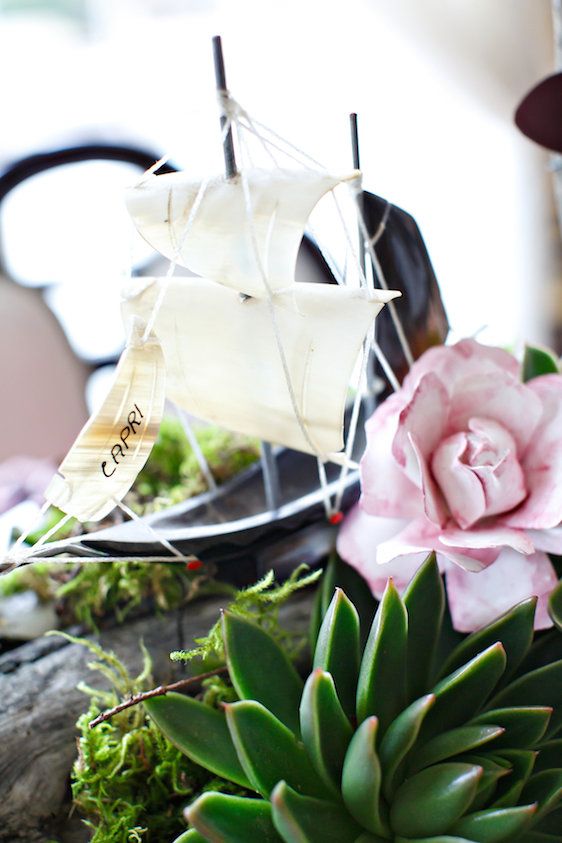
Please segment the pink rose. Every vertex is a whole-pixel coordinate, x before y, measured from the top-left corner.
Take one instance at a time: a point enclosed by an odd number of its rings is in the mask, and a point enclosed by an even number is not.
[[[362,497],[343,523],[338,539],[339,555],[362,573],[377,596],[381,595],[388,576],[393,576],[398,586],[405,586],[428,550],[436,550],[442,570],[446,572],[448,597],[455,629],[468,632],[481,627],[515,603],[533,594],[539,597],[535,626],[542,629],[552,625],[547,613],[547,597],[559,580],[545,551],[562,554],[562,375],[545,375],[522,384],[519,361],[501,349],[484,346],[470,339],[452,346],[431,348],[415,363],[399,391],[384,402],[367,423],[367,447],[361,463]]]

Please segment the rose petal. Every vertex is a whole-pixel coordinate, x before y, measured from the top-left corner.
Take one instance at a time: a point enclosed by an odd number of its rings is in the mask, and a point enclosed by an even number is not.
[[[412,397],[400,412],[398,424],[392,445],[392,454],[399,465],[403,467],[407,475],[416,485],[421,486],[421,481],[418,461],[411,446],[410,436],[414,434],[419,451],[425,459],[428,459],[444,434],[449,406],[449,397],[447,391],[439,379],[432,373],[428,373],[420,380]]]
[[[416,439],[412,433],[409,436],[412,450],[417,460],[423,498],[424,510],[428,519],[438,527],[443,527],[447,523],[448,517],[448,512],[444,502],[443,497],[430,471],[425,458],[421,452]]]
[[[562,527],[558,527],[547,530],[526,530],[527,534],[533,543],[536,549],[558,555],[562,555]]]
[[[408,556],[412,554],[436,550],[441,561],[448,560],[468,570],[478,571],[495,560],[499,554],[499,550],[491,548],[478,548],[452,547],[446,545],[440,541],[440,529],[425,517],[420,517],[409,522],[405,527],[390,538],[379,543],[376,553],[377,564],[384,565],[400,557]]]
[[[460,432],[443,440],[437,448],[433,456],[431,464],[433,473],[446,500],[451,513],[456,522],[464,529],[468,528],[485,515],[486,507],[486,499],[482,483],[472,469],[461,460],[468,446],[467,436],[464,432]]]
[[[470,573],[457,568],[448,568],[446,575],[448,600],[454,628],[461,632],[471,632],[481,628],[522,600],[534,595],[539,598],[535,620],[535,629],[544,629],[553,626],[547,611],[548,596],[559,580],[546,554],[538,552],[526,557],[509,548],[503,550],[494,564],[479,573]]]
[[[394,395],[387,399],[376,411],[366,424],[367,444],[361,463],[361,482],[362,490],[361,505],[365,511],[375,516],[398,518],[416,517],[423,512],[423,503],[421,491],[409,480],[393,458],[391,448],[402,403],[398,396]]]
[[[462,530],[451,526],[440,533],[440,540],[444,545],[468,549],[509,547],[523,554],[532,554],[536,548],[526,532],[509,528],[497,523],[484,527],[476,527],[469,530]]]
[[[469,438],[472,445],[470,456],[470,463],[474,472],[482,483],[486,502],[486,516],[497,515],[511,510],[525,499],[527,492],[523,471],[517,457],[516,443],[510,433],[495,421],[475,417],[470,420],[469,425],[472,434]]]
[[[549,529],[557,526],[562,520],[562,375],[547,375],[531,380],[527,387],[542,405],[542,417],[535,431],[522,461],[522,465],[528,493],[527,499],[510,515],[503,520],[511,526],[538,529]]]
[[[492,419],[501,425],[509,432],[516,442],[518,455],[522,456],[539,422],[542,412],[541,401],[527,385],[517,382],[508,372],[485,373],[476,374],[457,382],[455,392],[450,401],[449,423],[451,432],[463,431],[469,427],[470,420],[475,417]]]
[[[450,393],[458,380],[473,375],[501,371],[505,372],[520,380],[520,365],[514,356],[500,348],[483,345],[472,339],[465,339],[452,346],[437,346],[426,351],[415,363],[410,372],[404,380],[403,387],[409,394],[413,393],[418,382],[426,374],[431,372],[438,376]]]
[[[339,531],[337,541],[337,550],[340,556],[366,579],[376,597],[381,597],[389,577],[393,577],[396,586],[400,589],[404,588],[427,555],[425,550],[414,559],[407,557],[396,560],[389,565],[379,566],[376,562],[377,546],[398,532],[407,522],[401,519],[380,518],[368,515],[360,506],[355,505],[348,513]]]

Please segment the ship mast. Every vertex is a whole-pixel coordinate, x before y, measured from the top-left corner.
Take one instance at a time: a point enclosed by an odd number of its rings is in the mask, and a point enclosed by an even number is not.
[[[281,499],[278,469],[271,444],[262,440],[260,444],[261,452],[261,461],[267,508],[273,510],[278,509]],[[228,119],[227,113],[221,108],[220,124],[223,135],[223,150],[225,166],[225,175],[228,180],[235,178],[238,173],[231,125],[224,132]],[[217,35],[212,40],[216,85],[218,94],[225,98],[228,94],[221,36]],[[242,294],[244,302],[248,297]]]

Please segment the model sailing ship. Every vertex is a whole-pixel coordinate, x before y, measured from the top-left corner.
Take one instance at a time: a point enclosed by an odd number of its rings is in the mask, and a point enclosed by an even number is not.
[[[194,417],[317,458],[321,477],[330,462],[343,467],[341,478],[350,466],[351,448],[344,449],[344,417],[350,382],[363,349],[364,366],[371,351],[373,321],[385,303],[401,293],[377,288],[365,278],[354,286],[302,282],[295,279],[295,266],[308,218],[321,198],[340,184],[359,180],[359,170],[339,177],[317,169],[237,167],[232,130],[239,128],[241,110],[227,92],[219,38],[214,40],[218,88],[221,96],[226,173],[199,182],[184,172],[158,175],[154,167],[127,193],[127,205],[138,232],[172,264],[166,278],[134,278],[123,294],[123,316],[128,338],[111,390],[99,410],[83,429],[46,491],[46,501],[82,522],[100,520],[120,503],[149,457],[162,417],[166,398]],[[220,523],[203,525],[206,538],[245,526]],[[266,445],[264,467],[270,487],[276,466]],[[37,555],[68,551],[63,542],[46,545]],[[195,276],[173,276],[176,265],[189,269]],[[272,513],[266,509],[262,525],[271,523]],[[88,537],[91,548],[96,546],[95,534]],[[104,532],[111,548],[111,529]]]

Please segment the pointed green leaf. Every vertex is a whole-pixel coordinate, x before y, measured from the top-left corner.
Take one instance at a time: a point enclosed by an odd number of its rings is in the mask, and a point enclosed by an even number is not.
[[[472,724],[493,723],[503,727],[505,731],[503,737],[499,738],[494,745],[494,751],[503,748],[529,748],[535,746],[545,734],[552,714],[552,708],[544,706],[509,707],[508,708],[494,709],[483,712],[472,720]]]
[[[462,835],[480,843],[510,843],[516,839],[518,835],[522,833],[529,824],[536,810],[534,805],[526,805],[513,808],[480,811],[462,818],[451,829],[452,833]]]
[[[325,572],[316,591],[313,602],[309,627],[309,644],[311,653],[313,653],[316,646],[317,640],[321,625],[324,613],[323,606],[323,583],[325,582],[326,572]]]
[[[505,650],[507,660],[505,678],[515,671],[528,651],[533,639],[533,628],[537,597],[532,597],[518,604],[492,623],[464,639],[453,651],[443,667],[442,675],[446,675],[456,670],[494,643],[501,642]]]
[[[182,834],[173,841],[173,843],[207,843],[207,840],[199,832],[194,829],[190,829]]]
[[[433,683],[434,661],[445,609],[445,593],[442,579],[436,560],[435,553],[431,553],[418,570],[404,593],[403,600],[408,616],[408,661],[407,676],[409,700],[414,700],[426,693]]]
[[[463,666],[437,684],[432,692],[436,697],[436,701],[424,722],[421,731],[421,736],[425,739],[465,723],[483,706],[502,675],[506,664],[506,656],[502,645],[498,642],[485,650]]]
[[[544,770],[555,768],[562,768],[562,738],[548,741],[538,747],[539,752],[535,768],[537,772]]]
[[[468,840],[457,836],[445,835],[439,835],[426,838],[417,838],[413,839],[411,838],[395,837],[394,843],[475,843],[475,841]]]
[[[271,798],[274,825],[286,843],[317,843],[321,839],[323,843],[354,843],[361,832],[360,828],[340,805],[309,797],[300,795],[284,782],[280,782],[272,793]],[[256,840],[254,836],[247,840]]]
[[[357,717],[359,724],[368,717],[374,715],[378,717],[380,736],[383,737],[388,727],[406,705],[406,684],[408,625],[406,609],[391,579],[390,578],[376,614],[362,660],[357,689]]]
[[[351,718],[355,712],[355,699],[359,669],[359,619],[356,609],[341,589],[336,589],[332,600],[323,620],[318,637],[313,663],[314,669],[320,668],[332,675],[340,702],[347,715]]]
[[[196,763],[217,775],[232,781],[243,787],[251,787],[239,761],[227,726],[224,714],[190,697],[172,692],[143,702],[145,710],[171,743]]]
[[[358,612],[360,624],[360,650],[364,648],[378,603],[374,597],[365,579],[353,568],[341,559],[335,552],[330,559],[322,583],[322,617],[326,614],[336,588],[343,590]]]
[[[538,803],[538,811],[537,816],[542,817],[559,807],[562,803],[562,769],[552,769],[535,774],[529,779],[522,792],[521,799],[526,802],[534,802]]]
[[[478,766],[459,763],[445,763],[426,769],[406,780],[397,790],[390,811],[390,825],[396,834],[407,837],[424,837],[447,833],[453,824],[462,816],[473,801],[483,770]]]
[[[560,660],[515,679],[490,701],[489,708],[523,706],[550,706],[554,708],[562,703],[562,660]]]
[[[558,374],[559,372],[557,359],[549,349],[527,345],[525,349],[522,368],[522,379],[525,383],[534,378],[547,374]]]
[[[553,622],[560,631],[562,631],[562,580],[560,580],[558,584],[552,592],[551,592],[548,603],[548,612]]]
[[[362,723],[354,735],[345,758],[342,777],[341,790],[345,804],[351,814],[363,827],[376,834],[386,837],[389,833],[386,812],[380,795],[381,785],[381,770],[376,748],[378,722],[376,717],[370,717]]]
[[[397,717],[390,726],[381,743],[379,754],[383,776],[383,791],[385,797],[390,803],[396,789],[403,779],[406,766],[406,759],[419,734],[423,721],[437,698],[433,695],[427,695],[414,702]]]
[[[335,795],[339,797],[342,768],[346,752],[353,733],[351,725],[340,704],[331,675],[317,668],[306,681],[300,708],[300,718],[303,743],[310,759],[318,774]]]
[[[355,843],[388,843],[388,840],[377,835],[375,835],[365,832],[358,837],[355,841]]]
[[[531,750],[517,749],[512,750],[504,750],[500,756],[510,764],[512,771],[507,779],[500,784],[491,807],[496,808],[515,807],[520,800],[521,793],[525,784],[531,776],[536,762],[537,753]]]
[[[537,830],[546,833],[558,834],[562,838],[562,809],[556,809],[540,819],[536,826]]]
[[[329,792],[318,777],[311,764],[302,745],[288,728],[261,704],[254,701],[242,701],[225,706],[227,724],[242,767],[254,789],[267,798],[279,780],[285,780],[299,792],[316,796],[329,796]]]
[[[544,632],[536,637],[525,658],[516,673],[516,678],[531,672],[536,669],[546,666],[562,659],[562,636],[557,629],[553,629],[548,632]]]
[[[511,771],[510,763],[496,755],[472,754],[468,754],[459,757],[459,761],[481,767],[483,772],[478,784],[475,797],[469,808],[471,813],[486,807],[495,793],[499,782],[505,777],[509,776]]]
[[[252,799],[212,792],[208,792],[203,794],[185,810],[189,822],[210,843],[247,843],[251,840],[258,840],[262,843],[282,843],[282,839],[273,826],[271,806],[266,800]]]
[[[408,767],[410,773],[460,754],[465,753],[499,738],[505,731],[501,726],[491,725],[468,725],[451,730],[437,736],[426,743],[418,749],[411,755]]]
[[[303,688],[303,682],[285,653],[269,634],[252,622],[226,611],[223,615],[223,632],[230,678],[240,698],[255,700],[261,703],[298,736],[299,730],[298,711]]]
[[[525,832],[517,839],[517,843],[562,843],[562,836],[557,834],[553,835],[531,830]]]

